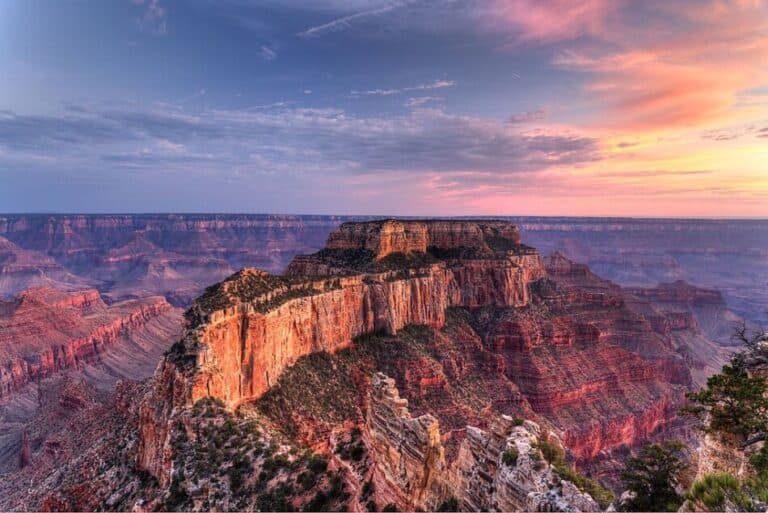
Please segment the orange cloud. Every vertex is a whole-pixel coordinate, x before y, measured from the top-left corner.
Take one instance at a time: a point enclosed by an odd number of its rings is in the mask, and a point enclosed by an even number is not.
[[[754,1],[746,2],[714,0],[710,2],[678,2],[665,6],[655,4],[642,18],[643,24],[637,22],[638,13],[628,8],[601,32],[593,34],[599,43],[565,50],[554,59],[554,65],[588,74],[584,90],[590,94],[599,109],[599,124],[614,129],[629,131],[666,130],[710,125],[716,122],[744,120],[760,114],[754,109],[745,111],[735,108],[739,93],[768,84],[768,10],[763,2]]]

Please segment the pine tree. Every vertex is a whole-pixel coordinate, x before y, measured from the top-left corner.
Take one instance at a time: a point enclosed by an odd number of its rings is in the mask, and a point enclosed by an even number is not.
[[[684,412],[696,415],[707,423],[704,430],[732,435],[742,444],[746,444],[751,438],[764,436],[768,427],[768,381],[763,377],[751,375],[747,370],[744,355],[738,354],[732,360],[731,365],[724,366],[721,373],[711,376],[707,381],[706,389],[687,395],[692,404],[685,408]]]
[[[644,446],[637,456],[628,458],[622,476],[626,489],[633,493],[633,497],[623,502],[620,506],[623,511],[676,511],[681,505],[683,500],[676,490],[678,476],[687,466],[682,457],[685,446],[681,442],[669,441],[662,444],[652,444]]]

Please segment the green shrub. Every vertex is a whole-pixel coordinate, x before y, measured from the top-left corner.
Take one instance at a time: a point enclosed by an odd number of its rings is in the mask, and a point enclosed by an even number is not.
[[[351,449],[350,454],[351,459],[356,462],[361,461],[364,455],[365,451],[363,444],[358,443]]]
[[[400,510],[398,510],[396,505],[392,503],[389,503],[382,508],[382,512],[397,512]]]
[[[309,490],[314,487],[317,481],[317,477],[315,473],[311,471],[306,471],[298,476],[297,480],[304,490]]]
[[[748,510],[752,504],[748,494],[744,491],[738,480],[730,474],[722,473],[708,474],[695,482],[692,487],[688,495],[689,499],[702,502],[705,506],[711,510],[722,510],[725,503],[726,499],[739,506],[741,509]]]
[[[313,454],[310,459],[308,463],[308,468],[312,471],[316,473],[322,473],[326,471],[328,463],[326,458],[324,456],[320,455]]]
[[[754,454],[750,457],[749,462],[758,473],[762,473],[768,471],[768,444],[765,444],[758,452]]]
[[[310,512],[324,511],[326,507],[328,502],[328,498],[326,494],[322,491],[318,491],[309,502],[306,503],[303,508],[303,511]]]
[[[572,482],[580,491],[587,493],[605,510],[616,498],[613,492],[605,488],[598,482],[582,475],[577,472],[561,459],[553,463],[552,469],[555,474],[562,479]]]
[[[519,456],[519,452],[516,446],[513,446],[508,449],[502,454],[502,463],[508,467],[513,467],[517,465],[517,461]]]
[[[525,419],[519,417],[515,417],[513,420],[513,426],[514,426],[518,427],[523,425],[525,421]]]
[[[542,439],[536,444],[536,448],[540,450],[542,455],[547,462],[551,464],[564,459],[564,454],[561,448],[547,440]]]

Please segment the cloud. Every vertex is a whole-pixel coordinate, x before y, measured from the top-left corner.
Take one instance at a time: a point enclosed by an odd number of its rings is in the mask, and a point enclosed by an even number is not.
[[[527,123],[539,121],[543,121],[546,116],[546,111],[542,109],[537,109],[537,110],[519,113],[516,113],[510,116],[508,120],[511,124]]]
[[[584,0],[577,2],[569,0],[494,0],[480,13],[486,24],[497,29],[509,29],[513,35],[513,41],[517,43],[551,43],[573,39],[586,35],[600,34],[605,30],[607,19],[626,2],[622,0]]]
[[[133,0],[134,4],[143,8],[143,12],[137,20],[138,25],[141,29],[152,33],[156,35],[165,35],[168,29],[167,22],[167,10],[161,5],[160,0]]]
[[[711,126],[719,123],[741,121],[755,116],[757,109],[738,106],[739,95],[768,81],[768,37],[768,11],[764,2],[742,2],[723,0],[701,1],[616,3],[622,8],[612,10],[589,30],[590,40],[572,44],[560,51],[552,61],[555,66],[584,74],[585,84],[583,90],[594,103],[595,123],[609,128],[627,131],[649,131]],[[560,32],[575,34],[574,29]]]
[[[408,4],[408,2],[400,1],[393,1],[381,6],[334,19],[329,22],[307,29],[297,34],[299,37],[319,37],[331,33],[348,29],[357,23],[368,21],[373,18],[383,15]]]
[[[398,88],[384,89],[379,88],[370,90],[352,90],[350,93],[352,97],[367,96],[387,96],[399,94],[406,92],[440,89],[455,86],[457,82],[450,80],[439,79],[429,83],[425,83],[412,86]]]
[[[338,109],[287,108],[277,111],[247,110],[208,110],[192,114],[165,104],[143,109],[88,109],[87,113],[58,116],[31,116],[12,114],[0,117],[0,149],[12,153],[14,165],[40,165],[31,158],[51,157],[57,167],[101,170],[106,173],[129,169],[160,175],[175,169],[190,173],[288,174],[321,172],[325,175],[349,176],[386,175],[390,173],[432,173],[436,171],[461,181],[468,171],[486,173],[490,176],[509,177],[520,174],[534,174],[557,167],[578,167],[601,158],[598,140],[569,132],[546,130],[523,131],[508,124],[482,118],[453,115],[438,109],[417,109],[401,116],[387,117],[357,117]],[[0,164],[7,157],[0,155]]]
[[[274,60],[277,56],[276,51],[268,46],[263,45],[258,49],[258,54],[261,59],[265,61],[270,61]]]
[[[440,101],[444,99],[442,97],[426,96],[421,96],[419,97],[411,97],[405,102],[405,106],[410,108],[417,107],[421,106],[429,102],[436,101]]]

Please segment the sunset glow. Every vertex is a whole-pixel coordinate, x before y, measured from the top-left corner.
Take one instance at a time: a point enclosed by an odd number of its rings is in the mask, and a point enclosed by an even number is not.
[[[124,2],[9,2],[0,7],[0,173],[0,211],[216,211],[428,215],[490,214],[768,217],[768,4],[759,0],[620,1],[508,0],[465,2],[447,0],[193,1],[136,0]]]

